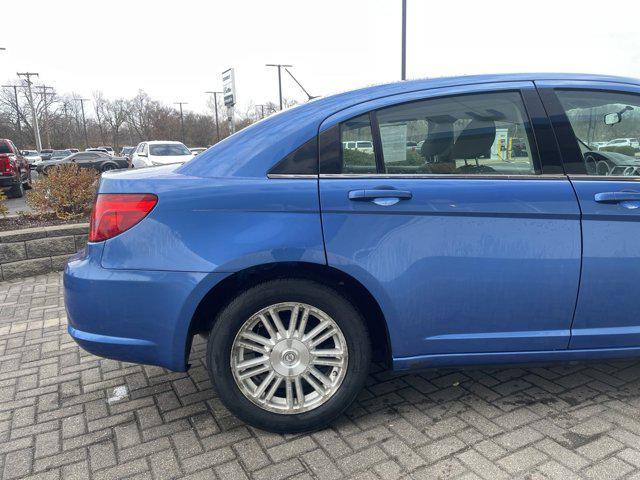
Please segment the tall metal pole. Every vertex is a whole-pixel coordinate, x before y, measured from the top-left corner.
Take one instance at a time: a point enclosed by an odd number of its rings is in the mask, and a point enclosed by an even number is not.
[[[13,88],[16,108],[16,116],[17,114],[16,124],[18,133],[21,134],[21,126],[20,115],[21,117],[19,106],[17,89],[21,87],[18,85],[2,85],[3,88]]]
[[[279,110],[283,109],[282,87],[281,74],[281,68],[293,67],[291,66],[293,65],[277,64],[266,64],[266,66],[271,67],[277,67],[278,71],[278,77],[279,99]]]
[[[186,102],[175,102],[173,103],[179,105],[180,114],[181,132],[181,139],[182,143],[185,143],[184,121],[183,118],[183,105],[188,103]]]
[[[406,5],[407,0],[402,0],[402,57],[401,64],[402,62],[401,69],[401,80],[406,80],[406,17],[407,3]]]
[[[89,99],[85,98],[76,98],[73,100],[79,101],[81,105],[81,109],[83,125],[84,133],[85,144],[85,148],[89,148],[88,137],[86,121],[85,113],[84,104],[85,101],[89,101]]]
[[[34,133],[35,138],[36,148],[39,152],[42,150],[42,145],[39,128],[37,114],[34,103],[33,98],[32,85],[31,76],[39,76],[39,74],[34,72],[22,72],[24,73],[17,72],[18,77],[25,77],[25,81],[27,86],[28,92],[28,100],[31,108]]]
[[[217,91],[207,91],[206,94],[213,94],[214,96],[214,109],[215,113],[216,135],[216,142],[220,141],[219,123],[218,116],[218,109],[217,94],[222,94],[225,92]]]
[[[49,106],[48,99],[49,94],[54,96],[53,87],[43,85],[35,87],[41,89],[41,91],[36,93],[43,95],[44,101],[45,124],[44,126],[47,148],[51,149],[51,143],[50,132],[51,128],[50,123],[48,107]],[[48,91],[51,90],[51,93]]]

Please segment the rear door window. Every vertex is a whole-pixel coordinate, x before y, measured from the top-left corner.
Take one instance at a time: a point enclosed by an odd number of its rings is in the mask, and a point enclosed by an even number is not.
[[[518,92],[499,92],[456,96],[432,99],[399,105],[379,110],[377,115],[385,174],[455,174],[529,175],[539,173],[531,147],[531,134],[524,105]],[[416,148],[407,145],[415,141]]]

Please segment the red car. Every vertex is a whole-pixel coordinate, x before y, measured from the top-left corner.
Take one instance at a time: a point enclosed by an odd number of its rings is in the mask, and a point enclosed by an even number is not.
[[[24,190],[31,188],[31,174],[28,162],[11,140],[7,139],[0,139],[0,189],[10,197],[16,198],[24,196]]]

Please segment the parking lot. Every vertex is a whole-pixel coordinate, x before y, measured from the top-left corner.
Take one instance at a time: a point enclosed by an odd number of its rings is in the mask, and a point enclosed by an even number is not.
[[[4,479],[29,477],[47,479],[176,478],[271,479],[290,478],[491,478],[631,478],[640,466],[640,362],[634,361],[566,365],[429,371],[421,374],[394,377],[376,367],[357,403],[343,417],[322,431],[311,434],[282,436],[258,431],[239,422],[224,409],[213,392],[203,364],[204,342],[196,342],[191,355],[192,370],[185,374],[97,358],[80,350],[67,334],[60,275],[56,273],[0,284],[0,471]]]

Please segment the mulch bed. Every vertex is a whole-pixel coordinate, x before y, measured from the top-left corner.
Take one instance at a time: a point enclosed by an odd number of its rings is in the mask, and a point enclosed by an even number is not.
[[[59,219],[53,214],[30,214],[28,215],[22,214],[15,216],[0,218],[0,231],[16,230],[26,228],[50,226],[88,222],[90,217],[85,217],[75,218],[72,220],[63,220]]]

